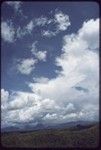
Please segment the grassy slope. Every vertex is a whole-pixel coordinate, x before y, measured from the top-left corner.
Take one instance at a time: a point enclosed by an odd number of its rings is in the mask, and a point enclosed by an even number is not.
[[[96,126],[89,128],[81,130],[76,130],[62,129],[56,129],[42,130],[25,133],[3,133],[2,136],[2,145],[5,147],[39,147],[98,147],[99,129],[97,125]]]

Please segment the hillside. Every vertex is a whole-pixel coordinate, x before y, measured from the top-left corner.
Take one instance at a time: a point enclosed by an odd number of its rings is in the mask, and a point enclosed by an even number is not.
[[[98,125],[95,125],[92,127],[81,129],[80,130],[76,128],[72,129],[67,128],[61,129],[51,129],[39,130],[31,132],[18,132],[2,133],[2,145],[5,147],[31,147],[35,148],[42,147],[88,147],[86,148],[92,147],[96,147],[98,146],[99,136],[99,130]]]

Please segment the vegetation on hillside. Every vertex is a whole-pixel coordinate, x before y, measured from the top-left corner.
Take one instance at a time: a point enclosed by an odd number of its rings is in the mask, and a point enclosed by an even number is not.
[[[44,147],[58,147],[56,148],[65,147],[79,147],[90,148],[94,147],[94,148],[98,146],[99,142],[99,129],[97,125],[92,127],[80,130],[79,129],[73,130],[68,129],[70,128],[58,129],[53,129],[41,130],[30,132],[26,132],[22,133],[20,132],[6,133],[2,133],[2,146],[5,147],[31,147],[35,148]]]

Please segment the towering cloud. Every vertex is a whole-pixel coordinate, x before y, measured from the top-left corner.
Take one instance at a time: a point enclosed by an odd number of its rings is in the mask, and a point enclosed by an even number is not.
[[[82,27],[78,31],[78,32],[74,34],[66,35],[63,38],[63,44],[61,52],[62,52],[60,56],[56,57],[55,65],[61,67],[61,71],[59,71],[57,77],[52,79],[43,78],[43,77],[38,78],[34,78],[35,82],[27,83],[32,92],[31,93],[27,92],[16,91],[11,93],[11,94],[3,89],[2,90],[2,119],[2,126],[8,126],[12,125],[16,126],[20,123],[28,123],[36,125],[40,122],[44,124],[52,124],[61,123],[78,120],[97,120],[99,115],[99,75],[99,56],[98,52],[99,48],[99,19],[92,19],[83,23]],[[34,66],[35,62],[33,59],[28,59],[20,62],[18,67],[20,72],[25,74],[29,74]],[[36,52],[36,47],[34,42],[32,49],[32,52]],[[66,27],[64,24],[64,30]],[[8,106],[5,108],[4,106]],[[7,114],[5,114],[7,110]]]

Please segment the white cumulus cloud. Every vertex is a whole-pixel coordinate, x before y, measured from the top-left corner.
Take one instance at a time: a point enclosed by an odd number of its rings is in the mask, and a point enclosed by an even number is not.
[[[32,30],[33,30],[34,26],[34,24],[32,20],[27,24],[26,29],[30,34]]]
[[[55,21],[57,24],[57,30],[62,31],[63,31],[67,30],[68,26],[72,25],[71,24],[69,20],[69,16],[68,15],[63,13],[63,12],[60,11],[56,13],[55,16]]]
[[[35,82],[42,83],[46,83],[50,80],[49,79],[45,77],[42,77],[36,78],[35,77],[33,78]]]
[[[15,41],[15,30],[12,22],[10,21],[5,21],[7,22],[3,21],[1,24],[1,33],[2,39],[6,42],[11,43]]]
[[[99,19],[96,19],[96,21],[93,19],[89,20],[91,21],[85,22],[83,23],[83,27],[82,27],[80,31],[79,29],[79,37],[83,39],[84,41],[89,42],[89,48],[93,50],[94,49],[98,48],[99,42]]]
[[[48,19],[46,17],[40,16],[42,17],[36,18],[34,19],[35,25],[38,26],[43,26],[47,24],[48,23]]]
[[[45,30],[47,31],[43,30],[42,33],[43,36],[47,37],[51,37],[56,36],[57,32],[58,31],[52,32],[54,31]]]
[[[20,61],[17,65],[17,67],[18,71],[22,74],[28,75],[35,69],[35,65],[37,62],[37,60],[32,58],[26,58],[28,59],[24,59]]]
[[[63,13],[62,11],[57,11],[53,17],[52,22],[51,20],[52,25],[54,25],[55,30],[54,31],[48,30],[43,30],[42,32],[42,36],[51,38],[51,37],[55,36],[61,32],[67,30],[68,28],[71,24],[70,20],[68,15]]]
[[[46,57],[47,51],[39,51],[36,53],[33,54],[37,57],[35,58],[38,58],[40,60],[46,61]]]
[[[17,1],[9,1],[5,2],[10,6],[13,7],[16,12],[21,11],[21,3],[23,2]]]
[[[31,49],[31,51],[34,56],[39,60],[42,61],[40,60],[45,61],[46,61],[47,53],[47,51],[42,51],[38,50],[37,45],[37,41],[36,41],[32,44]]]

